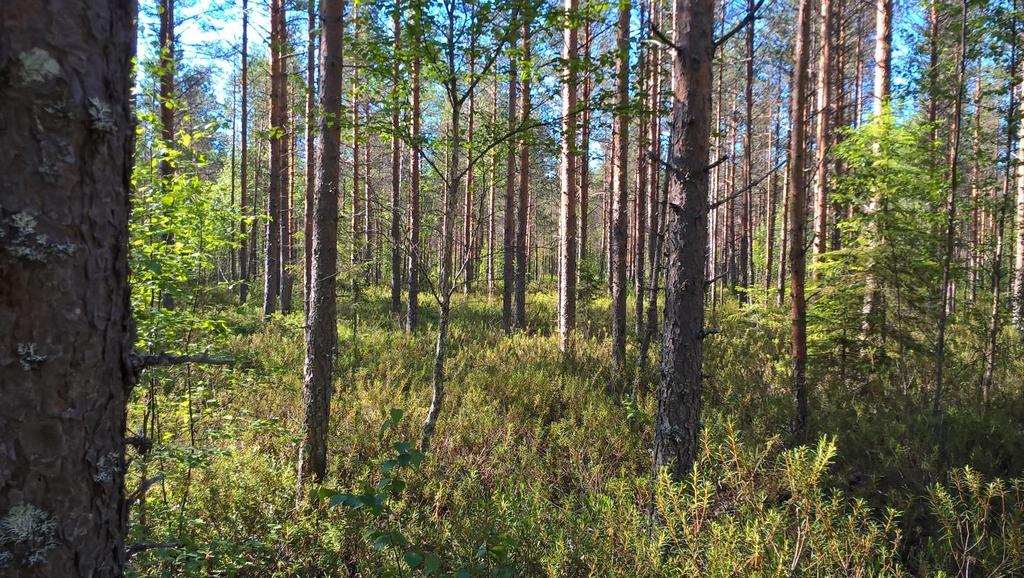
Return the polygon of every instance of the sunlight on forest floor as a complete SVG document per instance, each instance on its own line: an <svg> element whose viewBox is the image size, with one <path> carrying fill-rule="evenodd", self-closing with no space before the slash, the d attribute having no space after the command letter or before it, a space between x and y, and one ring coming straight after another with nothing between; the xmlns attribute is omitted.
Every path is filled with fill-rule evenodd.
<svg viewBox="0 0 1024 578"><path fill-rule="evenodd" d="M256 364L254 371L199 367L170 370L145 382L128 421L135 424L147 404L158 409L160 445L146 458L147 475L165 474L131 522L135 540L173 543L174 547L147 551L134 557L134 576L281 576L408 575L431 570L445 575L656 576L791 575L923 575L969 567L1003 576L1024 569L1022 481L994 481L991 476L1020 471L1024 444L1019 403L994 404L983 417L974 404L950 407L941 439L925 412L909 412L925 393L863 378L852 361L842 381L834 353L812 352L812 424L818 441L808 447L784 448L789 399L783 353L785 321L781 311L725 304L715 313L725 339L711 340L708 355L703 453L691 480L675 486L666 477L650 482L654 374L644 376L638 403L628 397L635 370L622 383L615 380L604 334L579 339L568 356L559 355L551 324L554 296L531 293L529 332L507 339L500 332L500 298L459 297L454 314L448 397L431 454L418 466L385 465L403 441L414 442L430 399L429 374L435 337L428 326L411 336L393 329L384 292L370 291L360 300L356 326L349 298L339 311L340 351L331 413L330 478L322 493L379 491L379 509L328 506L325 498L312 508L296 509L295 466L301 419L302 313L260 324L252 309L221 311L230 328L226 349ZM598 300L581 317L581 327L606 327L607 302ZM127 485L135 488L143 474L137 462ZM431 325L437 312L428 308L423 318ZM380 490L382 479L404 484Z"/></svg>

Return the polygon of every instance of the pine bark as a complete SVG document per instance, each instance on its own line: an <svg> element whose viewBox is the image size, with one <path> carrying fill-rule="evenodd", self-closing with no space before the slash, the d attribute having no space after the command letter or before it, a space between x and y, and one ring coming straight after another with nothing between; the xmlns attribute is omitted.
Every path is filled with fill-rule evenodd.
<svg viewBox="0 0 1024 578"><path fill-rule="evenodd" d="M577 237L578 253L577 262L582 266L587 258L588 252L588 243L590 180L590 158L589 154L592 112L590 103L592 95L593 76L590 70L591 65L592 24L588 19L584 24L583 57L583 65L584 73L582 99L583 107L581 112L580 127L580 144L578 157L579 205L578 218L579 224Z"/></svg>
<svg viewBox="0 0 1024 578"><path fill-rule="evenodd" d="M503 291L502 312L503 328L507 336L511 333L513 326L513 308L516 244L517 246L515 211L516 205L515 188L516 166L516 150L515 141L510 140L507 144L505 175L504 209L503 218L503 252L502 267ZM510 133L518 121L517 105L519 100L518 91L519 83L516 57L509 57L508 103L508 129Z"/></svg>
<svg viewBox="0 0 1024 578"><path fill-rule="evenodd" d="M795 438L802 441L807 434L808 408L806 377L807 349L806 305L804 290L806 264L805 251L806 203L806 121L811 13L811 0L801 0L798 13L790 103L791 133L788 158L789 186L788 190L789 204L788 210L789 244L788 255L790 274L791 346L792 387L794 410L792 429Z"/></svg>
<svg viewBox="0 0 1024 578"><path fill-rule="evenodd" d="M626 275L628 220L628 161L629 117L627 109L628 104L629 58L629 37L631 2L626 0L620 4L617 23L615 93L613 127L614 170L612 182L610 264L612 303L611 334L613 363L619 371L625 366L626 320L626 299L628 291ZM677 6L682 3L687 9L689 2L677 0Z"/></svg>
<svg viewBox="0 0 1024 578"><path fill-rule="evenodd" d="M316 63L316 43L318 26L315 0L309 0L307 8L307 38L305 124L305 150L306 158L304 208L304 292L304 310L308 317L312 287L311 281L312 265L312 247L316 177L314 158L316 153L315 144L315 125Z"/></svg>
<svg viewBox="0 0 1024 578"><path fill-rule="evenodd" d="M27 536L1 531L5 558L4 576L36 577L53 576L112 578L124 575L127 511L124 488L125 468L126 402L136 378L132 352L134 337L128 282L128 228L135 119L131 108L132 60L136 45L136 2L129 0L11 0L0 5L0 119L4 142L0 149L3 176L0 180L0 323L5 360L0 373L0 526L32 529Z"/></svg>
<svg viewBox="0 0 1024 578"><path fill-rule="evenodd" d="M828 250L828 156L831 138L832 72L833 65L832 40L834 33L834 11L831 0L821 0L820 31L821 46L818 65L817 91L818 95L817 120L815 140L816 153L815 164L815 176L813 193L814 201L814 248L815 258L817 262ZM817 268L814 277L819 277Z"/></svg>
<svg viewBox="0 0 1024 578"><path fill-rule="evenodd" d="M175 135L176 131L174 106L175 72L175 0L160 0L159 34L160 52L159 90L161 138L166 151L159 165L161 180L161 186L165 191L171 187L175 169L169 153L175 148ZM164 293L161 297L162 308L174 309L174 299L170 293ZM168 246L174 244L174 233L168 232L163 235Z"/></svg>
<svg viewBox="0 0 1024 578"><path fill-rule="evenodd" d="M420 162L421 154L420 143L421 121L421 85L420 74L421 62L419 54L421 41L419 26L421 15L421 7L418 1L412 3L414 23L412 37L414 55L411 65L411 101L410 105L411 139L409 169L410 186L408 208L409 246L408 250L406 328L409 332L414 331L418 323L419 313L418 303L421 260L420 207Z"/></svg>
<svg viewBox="0 0 1024 578"><path fill-rule="evenodd" d="M943 242L942 271L942 279L940 287L940 298L939 317L937 326L936 365L933 405L933 411L938 412L940 408L943 389L947 322L948 318L953 255L955 246L957 211L956 200L959 184L959 154L961 135L961 118L966 70L966 57L965 59L968 9L967 0L963 0L962 5L960 39L957 48L957 72L950 131L951 137L948 164L949 183L945 203L945 228Z"/></svg>
<svg viewBox="0 0 1024 578"><path fill-rule="evenodd" d="M873 102L875 116L883 114L889 100L891 81L891 53L893 0L876 0L875 68ZM865 299L862 311L862 332L866 337L873 332L880 311L882 298L877 273L872 265L867 271L865 283ZM880 199L874 198L870 201L867 211L869 215L874 214L882 209ZM874 227L870 234L877 236L878 231Z"/></svg>
<svg viewBox="0 0 1024 578"><path fill-rule="evenodd" d="M668 208L666 216L666 298L660 381L655 418L653 463L656 472L667 467L674 481L681 482L689 475L699 452L704 324L705 271L708 207L708 175L712 78L714 6L713 0L675 0L673 15L675 54L672 60L672 104L668 180Z"/></svg>
<svg viewBox="0 0 1024 578"><path fill-rule="evenodd" d="M519 145L519 154L518 173L519 181L517 207L516 242L516 264L514 288L515 292L513 326L518 329L526 329L526 285L529 266L528 255L530 201L529 172L530 132L523 130ZM524 126L528 123L532 111L530 74L523 74L522 82L520 121ZM523 25L521 50L527 59L530 54L530 26L528 22Z"/></svg>
<svg viewBox="0 0 1024 578"><path fill-rule="evenodd" d="M393 92L391 104L393 108L391 116L392 129L391 154L391 209L390 234L391 254L390 258L391 272L391 295L390 308L391 314L396 323L401 320L402 267L400 218L402 141L399 137L400 125L400 106L398 89L400 82L399 52L401 48L401 0L395 0L392 24L394 36L393 46L394 56L392 71Z"/></svg>
<svg viewBox="0 0 1024 578"><path fill-rule="evenodd" d="M271 0L271 27L270 38L271 72L270 85L271 89L269 105L270 111L270 152L269 183L267 191L267 222L266 226L263 313L265 318L278 310L281 278L281 201L282 168L283 106L280 78L283 72L281 23L283 22L284 0Z"/></svg>
<svg viewBox="0 0 1024 578"><path fill-rule="evenodd" d="M333 362L337 340L336 330L337 244L339 213L338 208L340 169L340 126L335 120L341 116L341 49L343 0L320 0L320 84L318 90L319 112L317 132L319 136L314 165L315 184L313 222L311 285L310 290L303 391L303 442L300 448L298 479L300 490L306 481L322 482L327 472L328 431Z"/></svg>
<svg viewBox="0 0 1024 578"><path fill-rule="evenodd" d="M577 85L578 27L570 25L564 30L562 85L562 140L560 148L560 181L561 187L559 221L559 252L558 317L560 350L564 352L568 349L575 328L576 316L577 255L577 182L576 178L577 158L576 132L577 126ZM565 0L564 7L569 18L574 17L578 7L578 0Z"/></svg>
<svg viewBox="0 0 1024 578"><path fill-rule="evenodd" d="M249 208L248 187L248 129L249 119L248 76L248 0L242 0L241 82L240 141L240 211L242 218L239 224L239 231L241 239L239 248L240 280L238 289L239 293L239 301L242 305L247 301L249 290L249 281L252 275L250 264L249 237L247 220Z"/></svg>

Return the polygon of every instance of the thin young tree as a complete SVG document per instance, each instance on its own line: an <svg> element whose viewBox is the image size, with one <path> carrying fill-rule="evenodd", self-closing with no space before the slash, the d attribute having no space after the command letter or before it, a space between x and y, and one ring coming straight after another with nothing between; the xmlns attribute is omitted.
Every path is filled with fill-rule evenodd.
<svg viewBox="0 0 1024 578"><path fill-rule="evenodd" d="M666 292L660 380L655 418L653 461L655 474L666 467L674 480L681 481L689 475L699 451L704 327L705 270L708 209L708 171L710 140L710 108L712 85L712 63L715 47L713 35L714 19L713 0L675 0L673 11L672 105L667 178L669 210L666 215Z"/></svg>
<svg viewBox="0 0 1024 578"><path fill-rule="evenodd" d="M332 370L337 341L336 314L338 208L340 168L341 71L341 57L343 0L320 0L320 84L318 90L318 140L315 159L315 190L314 194L311 285L304 369L303 398L304 417L302 426L303 438L299 456L298 479L300 490L307 481L319 482L324 479L327 469L327 434L332 384Z"/></svg>
<svg viewBox="0 0 1024 578"><path fill-rule="evenodd" d="M5 360L0 366L0 447L0 519L4 576L123 576L125 569L126 504L125 479L126 400L135 381L134 335L128 281L128 227L134 120L131 95L137 4L132 0L37 0L0 6L0 60L2 64L0 120L4 141L0 154L4 175L0 182L0 231L4 231L0 261L0 322Z"/></svg>

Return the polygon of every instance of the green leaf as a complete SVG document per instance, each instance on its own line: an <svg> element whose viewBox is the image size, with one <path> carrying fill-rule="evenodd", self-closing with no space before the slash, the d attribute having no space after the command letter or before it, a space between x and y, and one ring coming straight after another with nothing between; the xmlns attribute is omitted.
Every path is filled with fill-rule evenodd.
<svg viewBox="0 0 1024 578"><path fill-rule="evenodd" d="M415 569L420 566L423 561L424 557L420 554L416 552L406 552L404 555L404 559L405 561L411 569Z"/></svg>
<svg viewBox="0 0 1024 578"><path fill-rule="evenodd" d="M424 573L427 575L431 575L436 573L440 567L440 559L436 555L432 553L427 553L424 564Z"/></svg>

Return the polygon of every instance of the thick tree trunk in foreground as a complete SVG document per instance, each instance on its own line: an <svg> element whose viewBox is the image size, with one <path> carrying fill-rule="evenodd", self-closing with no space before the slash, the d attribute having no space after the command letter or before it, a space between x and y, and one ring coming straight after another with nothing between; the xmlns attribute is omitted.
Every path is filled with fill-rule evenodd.
<svg viewBox="0 0 1024 578"><path fill-rule="evenodd" d="M668 210L666 216L666 297L661 369L654 428L654 472L667 467L674 480L681 481L689 474L699 451L704 324L705 264L706 255L708 206L708 177L712 59L714 54L713 25L714 17L713 0L676 0L673 12L676 52L672 61L672 105L668 179Z"/></svg>
<svg viewBox="0 0 1024 578"><path fill-rule="evenodd" d="M562 72L562 134L560 166L561 189L559 219L559 262L558 307L559 347L564 353L568 348L575 328L576 316L577 256L577 189L576 173L577 163L576 145L577 107L577 74L575 69L578 50L578 28L572 25L564 30L564 37L562 57L566 67ZM564 9L574 16L578 8L578 0L565 0Z"/></svg>
<svg viewBox="0 0 1024 578"><path fill-rule="evenodd" d="M808 407L806 384L807 346L806 305L804 290L806 266L805 252L806 202L806 117L809 59L811 0L801 0L799 6L794 56L794 64L790 97L790 116L792 124L787 168L789 175L788 192L788 239L789 245L788 256L790 272L791 342L792 387L794 406L792 429L797 440L802 440L807 431Z"/></svg>
<svg viewBox="0 0 1024 578"><path fill-rule="evenodd" d="M0 323L5 361L0 366L0 549L5 555L4 576L43 577L120 577L124 571L127 510L124 497L126 399L134 382L131 354L134 337L127 276L129 197L134 120L130 108L131 58L135 50L136 2L128 0L6 0L0 7L0 118L4 141L0 154L4 172L0 182Z"/></svg>
<svg viewBox="0 0 1024 578"><path fill-rule="evenodd" d="M615 96L613 127L614 171L613 175L611 209L611 241L610 245L611 261L610 267L612 303L611 334L613 363L619 371L625 366L626 320L626 299L628 290L626 275L626 260L628 225L628 145L629 117L626 108L628 104L630 3L626 0L620 4L617 25Z"/></svg>
<svg viewBox="0 0 1024 578"><path fill-rule="evenodd" d="M313 219L311 286L309 305L303 392L303 442L300 448L298 479L300 490L306 481L321 482L327 470L327 434L332 383L332 369L337 339L336 332L337 241L340 158L340 126L335 120L341 116L341 70L340 51L342 31L342 0L320 0L320 72L318 132L320 136L315 159L315 185Z"/></svg>

